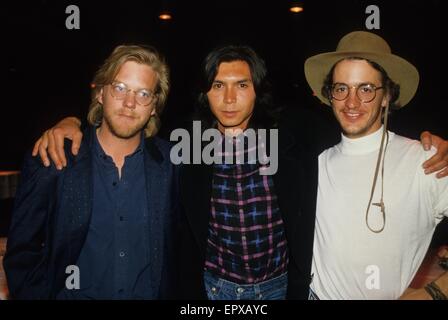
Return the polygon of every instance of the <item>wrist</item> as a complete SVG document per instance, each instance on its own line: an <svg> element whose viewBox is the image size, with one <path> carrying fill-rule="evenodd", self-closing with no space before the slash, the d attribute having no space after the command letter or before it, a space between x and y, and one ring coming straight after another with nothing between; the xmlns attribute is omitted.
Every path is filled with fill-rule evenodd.
<svg viewBox="0 0 448 320"><path fill-rule="evenodd" d="M448 288L442 284L442 283L444 279L439 279L437 280L427 284L424 288L427 293L431 296L433 300L448 300L448 296L446 291Z"/></svg>
<svg viewBox="0 0 448 320"><path fill-rule="evenodd" d="M446 296L448 296L448 272L445 272L444 274L437 279L433 281L440 289L445 295Z"/></svg>

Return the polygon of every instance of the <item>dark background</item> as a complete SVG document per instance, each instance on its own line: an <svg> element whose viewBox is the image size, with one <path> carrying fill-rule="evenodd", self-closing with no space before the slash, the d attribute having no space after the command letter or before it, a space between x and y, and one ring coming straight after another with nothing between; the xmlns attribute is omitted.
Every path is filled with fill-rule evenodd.
<svg viewBox="0 0 448 320"><path fill-rule="evenodd" d="M14 1L0 4L0 22L2 26L2 51L7 57L1 59L2 99L0 134L2 138L0 170L19 170L24 153L43 132L65 116L72 115L85 119L90 98L89 83L95 71L116 45L124 43L139 43L155 45L166 56L172 72L172 89L163 118L162 137L168 137L171 129L181 126L192 110L197 91L195 85L201 61L209 50L222 43L242 43L251 45L266 61L278 103L293 108L312 108L326 115L330 109L321 105L311 92L303 76L303 62L308 56L334 50L339 39L347 33L356 30L365 30L366 7L372 3L380 7L381 29L375 31L389 42L394 52L416 65L420 72L421 82L417 95L412 102L391 118L391 130L415 138L425 128L448 139L446 95L447 85L444 73L447 65L444 44L446 40L446 13L441 0L411 1L371 1L349 0L329 1L305 0L305 11L299 14L289 13L290 0L253 1L246 0L206 1L181 0L121 1ZM66 6L76 4L80 10L80 30L69 30L65 28ZM174 19L169 22L158 20L158 14L165 6L172 10Z"/></svg>

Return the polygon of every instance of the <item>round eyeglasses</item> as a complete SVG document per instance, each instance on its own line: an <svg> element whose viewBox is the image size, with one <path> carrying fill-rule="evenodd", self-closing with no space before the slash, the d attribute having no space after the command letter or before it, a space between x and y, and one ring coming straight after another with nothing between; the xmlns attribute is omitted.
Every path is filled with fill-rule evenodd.
<svg viewBox="0 0 448 320"><path fill-rule="evenodd" d="M342 83L334 83L330 88L331 97L338 101L342 101L348 98L350 93L350 89L352 88L356 89L356 95L359 100L364 103L368 103L375 99L376 95L376 91L384 87L376 87L375 85L368 83L361 84L356 86L350 86L346 84Z"/></svg>
<svg viewBox="0 0 448 320"><path fill-rule="evenodd" d="M156 95L149 90L145 89L133 90L128 88L126 84L119 82L114 81L110 84L111 88L111 93L112 97L117 98L115 99L121 100L125 99L128 93L128 92L132 91L135 95L136 102L140 105L147 106L153 102L156 97Z"/></svg>

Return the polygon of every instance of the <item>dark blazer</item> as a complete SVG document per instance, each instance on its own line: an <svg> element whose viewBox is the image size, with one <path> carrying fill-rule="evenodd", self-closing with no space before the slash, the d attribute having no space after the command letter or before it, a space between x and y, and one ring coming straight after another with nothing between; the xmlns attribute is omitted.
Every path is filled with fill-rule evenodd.
<svg viewBox="0 0 448 320"><path fill-rule="evenodd" d="M279 163L278 170L274 177L274 185L278 199L278 203L283 217L289 249L290 259L288 270L288 299L307 299L311 277L311 264L313 245L318 175L318 154L327 146L318 142L319 128L314 125L316 121L324 128L324 124L318 119L314 113L303 110L298 110L293 113L289 113L279 127ZM183 211L182 218L181 246L180 281L181 298L188 299L206 299L206 295L203 278L210 211L210 204L212 185L212 166L203 164L197 165L186 165L181 168L180 179L180 194Z"/></svg>
<svg viewBox="0 0 448 320"><path fill-rule="evenodd" d="M26 156L22 173L22 179L16 195L15 204L4 262L4 266L11 295L17 299L53 299L65 285L67 265L75 265L87 235L92 210L93 194L91 145L92 139L91 130L86 130L78 156L72 157L69 143L65 143L68 166L60 172L53 167L44 168L38 157ZM177 171L171 163L169 156L170 144L158 138L150 138L145 141L144 159L148 205L150 216L148 227L151 255L151 269L146 280L151 282L154 298L169 298L173 264L172 257L177 219Z"/></svg>

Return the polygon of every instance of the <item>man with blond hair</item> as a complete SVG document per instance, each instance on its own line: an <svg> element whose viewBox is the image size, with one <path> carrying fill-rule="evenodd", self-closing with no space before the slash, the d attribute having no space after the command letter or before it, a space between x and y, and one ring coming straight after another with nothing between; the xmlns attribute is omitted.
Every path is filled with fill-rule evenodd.
<svg viewBox="0 0 448 320"><path fill-rule="evenodd" d="M44 167L39 160L30 155L26 157L22 175L22 180L17 193L4 264L11 296L17 299L148 299L169 298L173 277L171 272L174 235L176 202L174 191L176 178L175 170L169 159L169 144L154 136L158 128L158 117L164 106L169 89L169 70L161 55L153 47L131 46L119 46L109 56L94 77L92 88L92 100L88 117L90 125L84 133L82 146L77 158L68 158L66 170L58 171L54 166Z"/></svg>

